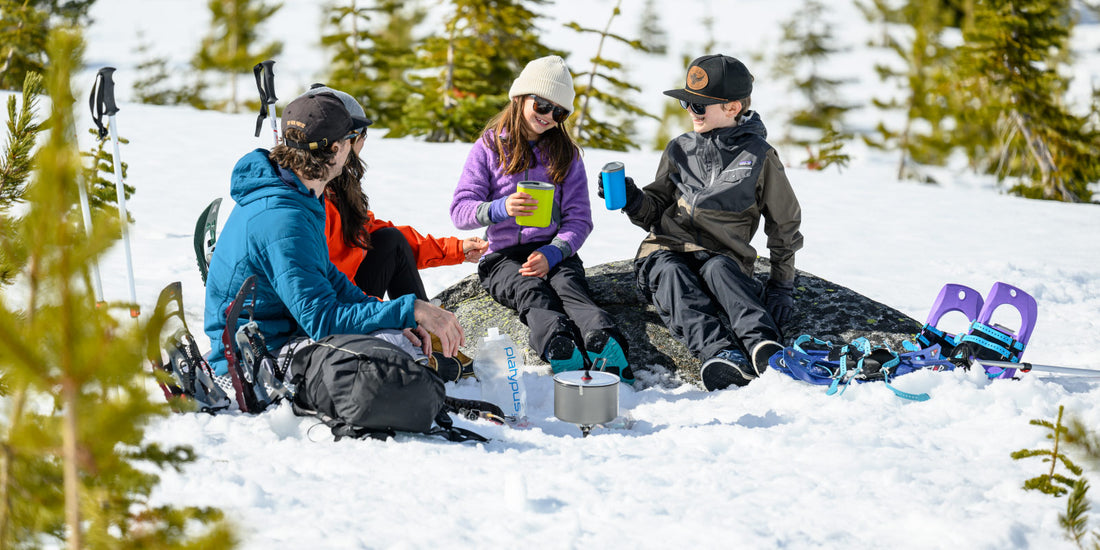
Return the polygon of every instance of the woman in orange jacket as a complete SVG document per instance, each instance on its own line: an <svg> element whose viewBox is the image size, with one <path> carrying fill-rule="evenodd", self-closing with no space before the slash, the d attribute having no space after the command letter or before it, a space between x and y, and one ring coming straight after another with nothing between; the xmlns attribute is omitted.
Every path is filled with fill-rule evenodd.
<svg viewBox="0 0 1100 550"><path fill-rule="evenodd" d="M406 294L415 294L419 299L428 300L418 269L469 262L477 263L489 244L478 237L465 238L424 236L410 226L398 226L388 221L377 219L369 209L368 200L360 184L366 168L359 156L366 138L366 127L353 138L353 154L349 155L342 174L328 184L325 191L326 231L330 259L337 268L367 294L381 298L388 293L390 300ZM350 94L315 84L309 92L330 91L340 98L352 116L367 118L362 107Z"/></svg>

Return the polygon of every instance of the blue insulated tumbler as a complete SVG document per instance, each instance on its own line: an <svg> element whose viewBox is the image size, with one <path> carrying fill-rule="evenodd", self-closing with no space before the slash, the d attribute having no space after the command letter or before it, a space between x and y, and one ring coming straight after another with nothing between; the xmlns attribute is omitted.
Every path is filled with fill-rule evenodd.
<svg viewBox="0 0 1100 550"><path fill-rule="evenodd" d="M604 165L601 172L601 177L603 182L605 205L608 210L616 210L621 209L626 206L625 175L624 165L622 162L614 161Z"/></svg>

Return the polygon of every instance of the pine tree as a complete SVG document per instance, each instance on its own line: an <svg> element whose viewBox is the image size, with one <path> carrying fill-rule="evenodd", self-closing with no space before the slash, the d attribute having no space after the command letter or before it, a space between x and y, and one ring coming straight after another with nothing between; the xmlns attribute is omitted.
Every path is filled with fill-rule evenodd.
<svg viewBox="0 0 1100 550"><path fill-rule="evenodd" d="M14 89L22 85L28 72L43 73L46 61L46 39L51 26L51 18L70 24L78 24L87 20L87 12L96 0L0 0L0 89Z"/></svg>
<svg viewBox="0 0 1100 550"><path fill-rule="evenodd" d="M628 83L618 74L622 69L621 63L603 56L603 47L608 38L622 43L635 50L646 52L647 48L638 40L632 40L610 32L612 22L621 12L621 0L618 0L603 30L583 27L575 21L565 25L580 33L597 34L600 38L596 52L590 60L591 70L574 73L577 96L575 102L577 107L573 124L570 132L579 146L622 151L639 146L632 140L634 117L643 116L659 120L658 118L626 100L629 91L641 91L638 86ZM600 121L595 115L597 103L602 105L607 115L618 115L616 121Z"/></svg>
<svg viewBox="0 0 1100 550"><path fill-rule="evenodd" d="M282 51L282 43L276 40L253 50L253 45L261 38L260 26L282 7L282 3L270 6L262 0L209 0L208 5L212 18L210 33L203 40L192 61L194 68L199 71L213 71L230 74L230 98L225 105L230 112L237 112L241 106L237 96L239 75L249 73L257 62L274 57Z"/></svg>
<svg viewBox="0 0 1100 550"><path fill-rule="evenodd" d="M789 125L802 129L796 137L794 132L789 133L784 142L807 148L812 159L821 156L813 152L813 146L834 145L821 143L830 129L837 135L843 135L843 116L853 106L840 103L836 90L847 80L825 76L819 68L830 55L841 51L835 44L833 26L825 16L825 7L817 0L805 0L804 4L793 17L783 24L783 44L778 51L775 69L777 76L791 81L793 90L804 98L804 106L795 110L790 114Z"/></svg>
<svg viewBox="0 0 1100 550"><path fill-rule="evenodd" d="M113 213L118 204L113 152L106 147L112 142L108 139L96 139L95 143L89 151L81 151L81 156L89 160L82 170L83 180L87 186L89 204L91 208L102 210L110 209ZM135 191L134 187L124 183L125 200L129 200ZM126 178L128 166L127 162L120 162L124 182ZM130 143L125 137L119 136L119 146ZM98 137L97 129L89 129L89 134ZM131 222L134 221L128 210L127 215Z"/></svg>
<svg viewBox="0 0 1100 550"><path fill-rule="evenodd" d="M149 506L149 497L159 478L147 466L179 468L195 459L190 447L163 448L145 441L144 426L167 413L167 407L150 402L141 365L145 339L157 336L162 319L155 318L124 328L108 309L96 307L87 282L87 263L105 252L117 237L117 220L100 214L91 237L86 237L75 210L80 159L75 139L70 74L79 66L81 42L76 30L51 30L46 88L51 99L48 138L35 156L34 177L25 192L28 210L9 233L0 234L2 247L22 246L27 250L26 291L19 299L0 302L0 369L10 389L3 408L6 418L0 419L0 548L65 545L69 548L220 548L235 545L235 537L216 509Z"/></svg>
<svg viewBox="0 0 1100 550"><path fill-rule="evenodd" d="M642 12L639 33L641 42L647 52L662 55L667 54L668 42L668 36L661 24L661 19L656 10L654 0L646 0Z"/></svg>
<svg viewBox="0 0 1100 550"><path fill-rule="evenodd" d="M1011 454L1014 460L1041 456L1044 463L1049 463L1050 467L1045 473L1025 481L1023 488L1027 490L1036 490L1055 497L1067 496L1066 513L1059 515L1059 522L1065 532L1066 537L1082 549L1086 548L1086 539L1091 539L1092 544L1087 547L1094 549L1100 547L1100 531L1088 531L1088 513L1091 507L1087 496L1089 485L1087 478L1083 475L1084 469L1073 461L1067 454L1067 448L1081 451L1086 459L1095 467L1100 465L1100 439L1078 419L1073 419L1063 425L1064 406L1060 405L1055 423L1040 419L1031 419L1030 424L1045 428L1051 432L1046 437L1052 441L1051 449L1022 449ZM1060 464L1067 473L1059 472Z"/></svg>
<svg viewBox="0 0 1100 550"><path fill-rule="evenodd" d="M327 23L331 31L322 37L321 45L332 52L328 75L325 81L329 86L352 94L364 107L368 116L382 127L388 127L391 121L398 119L404 98L399 93L404 70L413 63L413 45L412 29L426 17L426 11L417 5L399 0L386 0L369 4L364 0L350 0L343 4L331 4L326 9ZM382 24L375 24L375 20L383 20Z"/></svg>
<svg viewBox="0 0 1100 550"><path fill-rule="evenodd" d="M908 2L895 8L887 0L873 0L871 5L859 4L870 21L878 20L894 25L908 27L901 38L884 30L882 40L883 46L893 51L904 63L903 69L894 69L884 63L875 66L881 80L898 82L902 97L888 100L873 99L873 104L881 110L904 111L905 121L900 129L890 129L881 121L877 127L878 139L864 135L864 142L875 147L899 150L898 179L912 178L922 179L916 165L923 164L943 165L954 146L952 132L958 129L951 115L954 51L943 44L943 35L950 26L958 24L956 11L949 9L950 0L930 0L922 2Z"/></svg>
<svg viewBox="0 0 1100 550"><path fill-rule="evenodd" d="M20 107L16 110L16 97L9 97L7 108L7 143L0 161L0 234L13 234L15 230L15 222L9 215L12 207L23 201L27 181L30 175L33 156L32 152L42 125L35 120L38 101L43 89L43 79L38 73L27 73L23 86ZM10 246L0 247L0 287L8 285L25 264L26 258L26 248L13 241Z"/></svg>
<svg viewBox="0 0 1100 550"><path fill-rule="evenodd" d="M1068 57L1072 20L1070 0L989 0L977 3L973 23L963 31L964 42L959 66L960 82L971 105L981 105L959 116L974 125L991 129L977 145L968 144L972 155L982 161L983 168L1003 180L1011 177L1018 182L1010 191L1029 197L1078 202L1092 199L1088 184L1100 180L1100 134L1095 127L1089 127L1086 117L1073 114L1063 100L1069 81L1058 72Z"/></svg>
<svg viewBox="0 0 1100 550"><path fill-rule="evenodd" d="M677 101L665 101L659 121L659 125L654 142L654 150L663 151L673 137L692 131L692 126L684 111ZM715 19L709 15L702 18L702 26L705 39L698 51L703 52L714 52L717 43L714 30ZM693 57L686 55L681 55L681 64L685 73ZM683 86L683 80L679 79L678 81L670 85L669 89Z"/></svg>
<svg viewBox="0 0 1100 550"><path fill-rule="evenodd" d="M451 0L443 36L429 36L418 48L415 62L407 77L407 87L397 92L405 97L401 117L391 125L387 137L399 137L408 135L425 136L430 142L471 141L478 137L488 120L507 104L510 84L530 60L552 54L561 54L543 45L533 31L535 22L540 16L524 5L528 4L541 5L545 0Z"/></svg>

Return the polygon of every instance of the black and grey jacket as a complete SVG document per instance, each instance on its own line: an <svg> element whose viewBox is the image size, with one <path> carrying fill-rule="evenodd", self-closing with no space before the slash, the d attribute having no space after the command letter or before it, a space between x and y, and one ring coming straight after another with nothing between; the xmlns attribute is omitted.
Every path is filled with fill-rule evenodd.
<svg viewBox="0 0 1100 550"><path fill-rule="evenodd" d="M628 214L634 224L651 231L638 248L637 259L659 250L671 250L681 252L709 251L726 255L738 261L745 273L751 275L757 253L750 243L763 216L770 251L771 277L781 281L792 281L795 275L794 254L804 245L800 229L801 212L799 203L775 151L766 141L766 130L758 114L750 111L738 126L718 129L704 133L690 132L673 139L665 149L654 182L644 187L644 199L636 210Z"/></svg>

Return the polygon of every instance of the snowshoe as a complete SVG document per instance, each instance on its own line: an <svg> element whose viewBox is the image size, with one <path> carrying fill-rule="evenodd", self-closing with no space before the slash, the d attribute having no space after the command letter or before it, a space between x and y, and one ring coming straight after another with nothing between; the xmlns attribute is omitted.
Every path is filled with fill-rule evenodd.
<svg viewBox="0 0 1100 550"><path fill-rule="evenodd" d="M859 383L881 381L896 395L909 400L922 401L929 399L928 394L913 394L899 390L889 383L892 378L923 368L942 370L952 365L949 361L932 357L938 354L939 348L899 354L884 346L873 347L866 338L859 338L846 345L836 345L830 342L804 335L797 338L793 345L772 356L768 362L771 367L795 379L817 385L828 385L827 395L842 394L853 381Z"/></svg>
<svg viewBox="0 0 1100 550"><path fill-rule="evenodd" d="M958 343L959 336L942 330L937 326L944 315L953 312L959 312L966 316L967 320L972 322L978 317L983 305L983 299L977 291L965 285L949 283L943 286L931 309L926 323L915 337L915 342L904 342L903 345L907 351L914 351L938 346L943 354L949 354Z"/></svg>
<svg viewBox="0 0 1100 550"><path fill-rule="evenodd" d="M157 375L158 383L173 410L181 412L189 408L182 403L192 401L199 411L212 413L228 408L232 403L227 395L215 381L213 371L203 357L194 339L188 330L183 312L181 283L175 282L165 286L158 299L155 315L161 316L163 322L160 332L162 336L155 341L151 340L148 345L148 356L155 375L159 372L167 375Z"/></svg>
<svg viewBox="0 0 1100 550"><path fill-rule="evenodd" d="M952 361L959 366L968 368L974 359L1018 363L1034 329L1037 316L1037 303L1034 298L1022 290L1006 283L996 282L992 287L981 310L972 323L968 333L959 337L959 343L950 355ZM1019 312L1021 325L1016 331L992 322L993 313L1001 306L1010 306ZM1010 368L991 367L985 369L988 378L1013 378L1017 369Z"/></svg>
<svg viewBox="0 0 1100 550"><path fill-rule="evenodd" d="M289 396L289 391L282 382L285 373L279 371L274 358L267 349L261 333L252 316L252 302L254 298L256 279L254 275L247 278L227 310L225 328L222 335L222 339L238 407L244 413L258 414L282 398ZM238 328L239 315L244 311L248 312L249 320Z"/></svg>
<svg viewBox="0 0 1100 550"><path fill-rule="evenodd" d="M217 226L220 204L222 200L220 196L210 203L203 211L197 220L194 235L194 245L197 263L204 285L207 278L209 264L215 247Z"/></svg>

